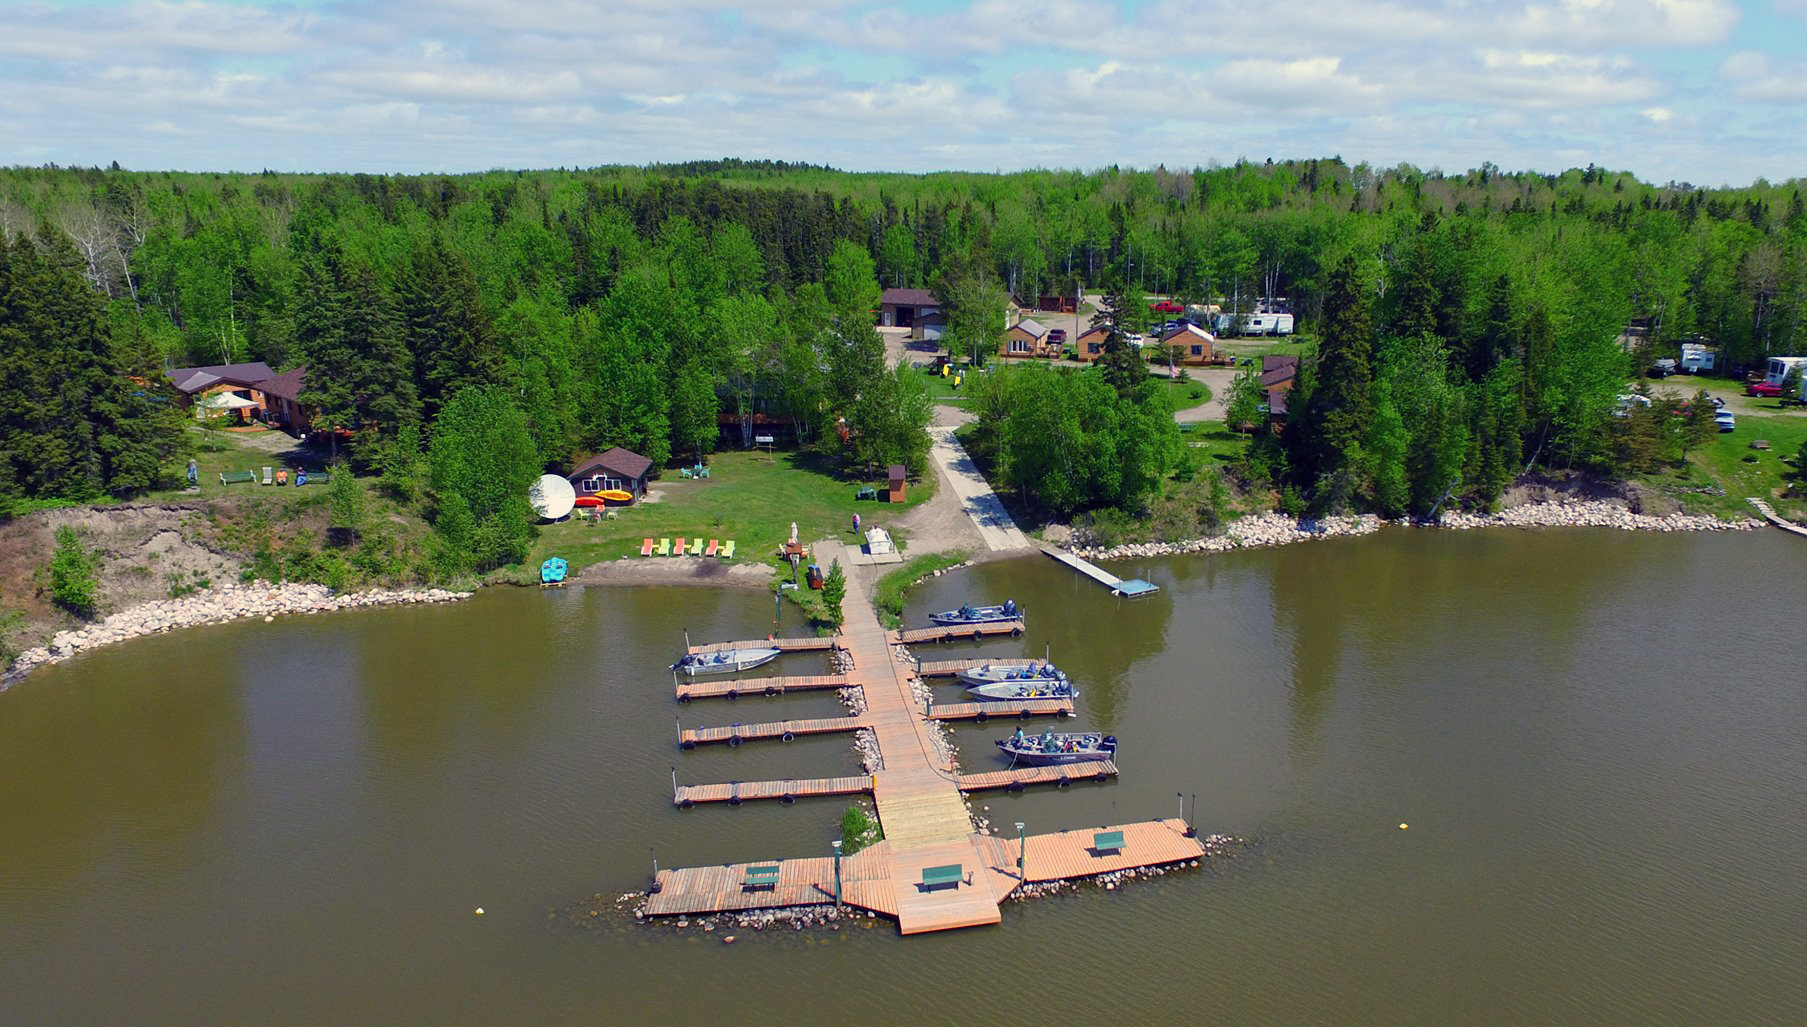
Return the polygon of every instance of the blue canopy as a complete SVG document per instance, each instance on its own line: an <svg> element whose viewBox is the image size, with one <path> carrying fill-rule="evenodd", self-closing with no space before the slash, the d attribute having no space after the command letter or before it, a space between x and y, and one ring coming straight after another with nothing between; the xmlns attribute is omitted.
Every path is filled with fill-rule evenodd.
<svg viewBox="0 0 1807 1027"><path fill-rule="evenodd" d="M567 572L567 563L563 558L552 557L543 562L541 569L542 583L558 583L565 580Z"/></svg>

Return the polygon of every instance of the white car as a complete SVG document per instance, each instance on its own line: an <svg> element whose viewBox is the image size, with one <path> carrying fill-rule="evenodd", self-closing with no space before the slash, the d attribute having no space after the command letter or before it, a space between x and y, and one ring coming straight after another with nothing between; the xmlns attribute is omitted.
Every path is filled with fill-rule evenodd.
<svg viewBox="0 0 1807 1027"><path fill-rule="evenodd" d="M1727 433L1735 430L1735 415L1729 410L1721 409L1715 415L1715 422L1720 433Z"/></svg>

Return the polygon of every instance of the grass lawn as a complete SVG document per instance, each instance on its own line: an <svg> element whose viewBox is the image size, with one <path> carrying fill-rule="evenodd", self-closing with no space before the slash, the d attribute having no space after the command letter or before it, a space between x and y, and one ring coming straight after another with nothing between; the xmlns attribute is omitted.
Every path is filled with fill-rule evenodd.
<svg viewBox="0 0 1807 1027"><path fill-rule="evenodd" d="M1173 412L1194 408L1209 402L1212 397L1211 389L1201 381L1191 380L1174 383L1168 380L1162 379L1162 391L1169 399Z"/></svg>
<svg viewBox="0 0 1807 1027"><path fill-rule="evenodd" d="M884 574L877 582L874 602L882 624L889 629L900 627L908 588L933 572L963 563L971 554L963 550L943 553L932 553L914 558Z"/></svg>
<svg viewBox="0 0 1807 1027"><path fill-rule="evenodd" d="M198 441L195 457L198 467L200 492L186 492L185 462L171 469L182 484L173 489L158 489L147 493L146 498L164 500L212 499L255 492L271 498L284 498L311 491L312 486L300 489L261 486L262 467L289 468L291 484L295 462L287 457L291 453L305 454L299 462L309 470L321 470L327 465L325 453L317 454L279 432L263 432L254 436L230 432L202 432L196 428ZM240 472L254 470L259 476L258 483L220 484L221 472ZM284 444L275 452L252 441L254 437L260 442L280 441Z"/></svg>
<svg viewBox="0 0 1807 1027"><path fill-rule="evenodd" d="M853 514L859 512L864 526L886 524L931 497L936 479L931 475L908 486L908 503L896 504L853 498L863 485L883 486L882 480L837 476L822 457L808 453L737 451L714 454L709 461L709 479L683 480L670 471L651 487L656 500L620 509L617 519L598 522L573 520L542 526L538 541L525 566L534 570L548 556L564 557L574 568L631 555L638 559L643 538L710 538L737 541L736 561L780 563L774 551L788 538L791 522L797 522L800 538L807 542L833 535L848 538Z"/></svg>
<svg viewBox="0 0 1807 1027"><path fill-rule="evenodd" d="M1241 456L1245 450L1251 436L1230 431L1222 421L1203 421L1180 425L1184 442L1196 449L1203 451L1203 466L1221 467Z"/></svg>
<svg viewBox="0 0 1807 1027"><path fill-rule="evenodd" d="M1648 476L1643 480L1654 486L1683 488L1717 485L1725 489L1725 497L1686 493L1678 495L1690 513L1712 513L1729 516L1756 515L1746 500L1747 496L1768 499L1781 515L1797 518L1807 516L1807 501L1777 498L1776 492L1793 480L1795 470L1790 462L1807 438L1807 419L1794 416L1758 416L1740 414L1734 432L1720 434L1712 442L1690 455L1684 472ZM1755 439L1766 439L1772 448L1754 451L1749 444Z"/></svg>
<svg viewBox="0 0 1807 1027"><path fill-rule="evenodd" d="M1316 340L1298 335L1285 337L1220 338L1217 343L1217 349L1238 359L1238 363L1245 358L1253 358L1258 365L1261 355L1281 355L1302 356L1311 351Z"/></svg>

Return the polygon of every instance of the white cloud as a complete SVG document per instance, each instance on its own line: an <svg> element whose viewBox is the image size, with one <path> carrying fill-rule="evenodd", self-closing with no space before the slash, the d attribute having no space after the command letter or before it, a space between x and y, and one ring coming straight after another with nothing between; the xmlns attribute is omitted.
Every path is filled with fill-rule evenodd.
<svg viewBox="0 0 1807 1027"><path fill-rule="evenodd" d="M1720 65L1719 76L1733 85L1734 93L1739 98L1753 101L1789 103L1807 101L1807 64L1797 63L1791 66L1778 67L1765 55L1745 50L1730 56Z"/></svg>

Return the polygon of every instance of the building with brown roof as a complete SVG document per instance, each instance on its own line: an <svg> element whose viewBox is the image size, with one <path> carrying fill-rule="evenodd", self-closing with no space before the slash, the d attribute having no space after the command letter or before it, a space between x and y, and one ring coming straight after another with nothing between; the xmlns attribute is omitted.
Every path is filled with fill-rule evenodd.
<svg viewBox="0 0 1807 1027"><path fill-rule="evenodd" d="M888 327L912 327L918 317L941 311L941 304L928 289L891 288L884 290L881 296L880 325Z"/></svg>
<svg viewBox="0 0 1807 1027"><path fill-rule="evenodd" d="M631 498L625 501L607 500L611 504L625 505L639 501L644 495L653 462L649 458L620 447L615 447L603 453L583 460L567 477L580 500L590 496L594 502L585 505L595 505L594 497L600 492L617 491L629 493Z"/></svg>

